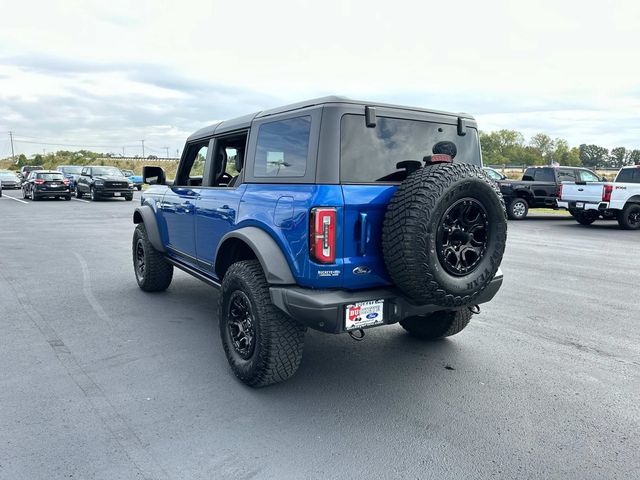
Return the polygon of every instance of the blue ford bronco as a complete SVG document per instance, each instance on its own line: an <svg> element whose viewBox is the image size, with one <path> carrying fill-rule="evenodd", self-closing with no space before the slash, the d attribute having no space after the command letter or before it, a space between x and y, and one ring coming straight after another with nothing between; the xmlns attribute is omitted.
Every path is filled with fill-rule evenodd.
<svg viewBox="0 0 640 480"><path fill-rule="evenodd" d="M152 293L170 287L174 266L219 289L219 329L224 350L235 376L254 388L282 381L293 375L300 364L306 328L329 333L347 333L360 340L365 329L399 322L410 334L423 339L441 338L461 332L482 303L492 300L502 283L501 263L507 235L505 206L496 184L483 173L477 125L471 116L333 97L326 97L251 114L201 129L188 138L174 181L168 181L162 167L146 166L142 177L150 185L134 213L133 262L139 288Z"/></svg>

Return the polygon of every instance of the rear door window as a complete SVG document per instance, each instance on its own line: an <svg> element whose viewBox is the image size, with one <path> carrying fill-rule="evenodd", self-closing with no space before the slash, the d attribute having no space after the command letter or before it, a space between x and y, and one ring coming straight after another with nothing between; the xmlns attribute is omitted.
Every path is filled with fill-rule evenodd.
<svg viewBox="0 0 640 480"><path fill-rule="evenodd" d="M589 171L583 170L581 171L580 172L580 180L584 182L597 182L601 180L596 176L596 175Z"/></svg>
<svg viewBox="0 0 640 480"><path fill-rule="evenodd" d="M311 131L311 115L264 123L259 127L254 168L254 177L303 177L306 172L309 153L309 142Z"/></svg>
<svg viewBox="0 0 640 480"><path fill-rule="evenodd" d="M539 168L541 169L536 169L535 174L535 181L551 182L555 182L556 181L554 173L554 170L550 168Z"/></svg>
<svg viewBox="0 0 640 480"><path fill-rule="evenodd" d="M481 160L477 130L467 127L467 134L463 136L457 135L457 125L442 124L423 121L379 116L375 128L367 128L364 115L348 114L341 118L341 154L340 161L341 181L347 183L395 182L403 180L409 170L422 167L432 154L449 154L455 162L468 163L480 166Z"/></svg>
<svg viewBox="0 0 640 480"><path fill-rule="evenodd" d="M558 181L561 182L566 181L570 182L574 182L577 180L576 175L576 171L574 170L566 170L560 169L562 170L558 170Z"/></svg>

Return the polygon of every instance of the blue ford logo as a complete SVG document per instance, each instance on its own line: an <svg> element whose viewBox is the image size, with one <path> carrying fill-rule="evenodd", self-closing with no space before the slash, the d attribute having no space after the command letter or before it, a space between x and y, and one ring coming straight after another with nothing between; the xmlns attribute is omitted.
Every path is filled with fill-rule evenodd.
<svg viewBox="0 0 640 480"><path fill-rule="evenodd" d="M371 268L367 266L358 266L353 269L353 274L358 275L363 275L371 273Z"/></svg>
<svg viewBox="0 0 640 480"><path fill-rule="evenodd" d="M375 319L378 315L378 313L373 312L375 313L370 313L367 315L366 316L367 319Z"/></svg>

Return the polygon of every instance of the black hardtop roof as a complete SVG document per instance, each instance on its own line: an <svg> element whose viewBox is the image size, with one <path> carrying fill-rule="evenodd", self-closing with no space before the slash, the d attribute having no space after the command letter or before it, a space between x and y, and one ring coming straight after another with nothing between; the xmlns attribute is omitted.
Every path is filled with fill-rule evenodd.
<svg viewBox="0 0 640 480"><path fill-rule="evenodd" d="M213 135L250 127L251 123L255 119L320 105L331 104L340 104L359 105L410 111L457 117L461 117L472 120L475 118L469 114L460 112L456 113L437 110L367 101L356 100L341 96L325 96L270 109L215 123L199 130L189 136L188 140L207 137Z"/></svg>

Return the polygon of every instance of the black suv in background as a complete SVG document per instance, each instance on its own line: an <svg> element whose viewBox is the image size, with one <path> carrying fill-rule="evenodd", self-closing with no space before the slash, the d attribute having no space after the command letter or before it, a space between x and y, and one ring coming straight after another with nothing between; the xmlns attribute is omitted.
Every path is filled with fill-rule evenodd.
<svg viewBox="0 0 640 480"><path fill-rule="evenodd" d="M501 180L497 182L499 186L507 208L508 217L513 220L520 220L527 216L529 208L541 208L558 209L559 192L562 181L581 182L597 182L602 180L592 171L585 168L560 166L550 167L530 167L525 170L521 181Z"/></svg>
<svg viewBox="0 0 640 480"><path fill-rule="evenodd" d="M37 171L32 171L22 185L23 199L31 198L34 202L46 197L55 198L63 198L66 200L71 200L71 194L69 186L69 180L65 178L62 172L51 170L39 170Z"/></svg>
<svg viewBox="0 0 640 480"><path fill-rule="evenodd" d="M76 184L76 198L82 198L85 194L89 195L92 201L102 198L117 198L122 197L129 201L133 200L133 191L134 185L118 168L109 166L88 166L83 168Z"/></svg>

